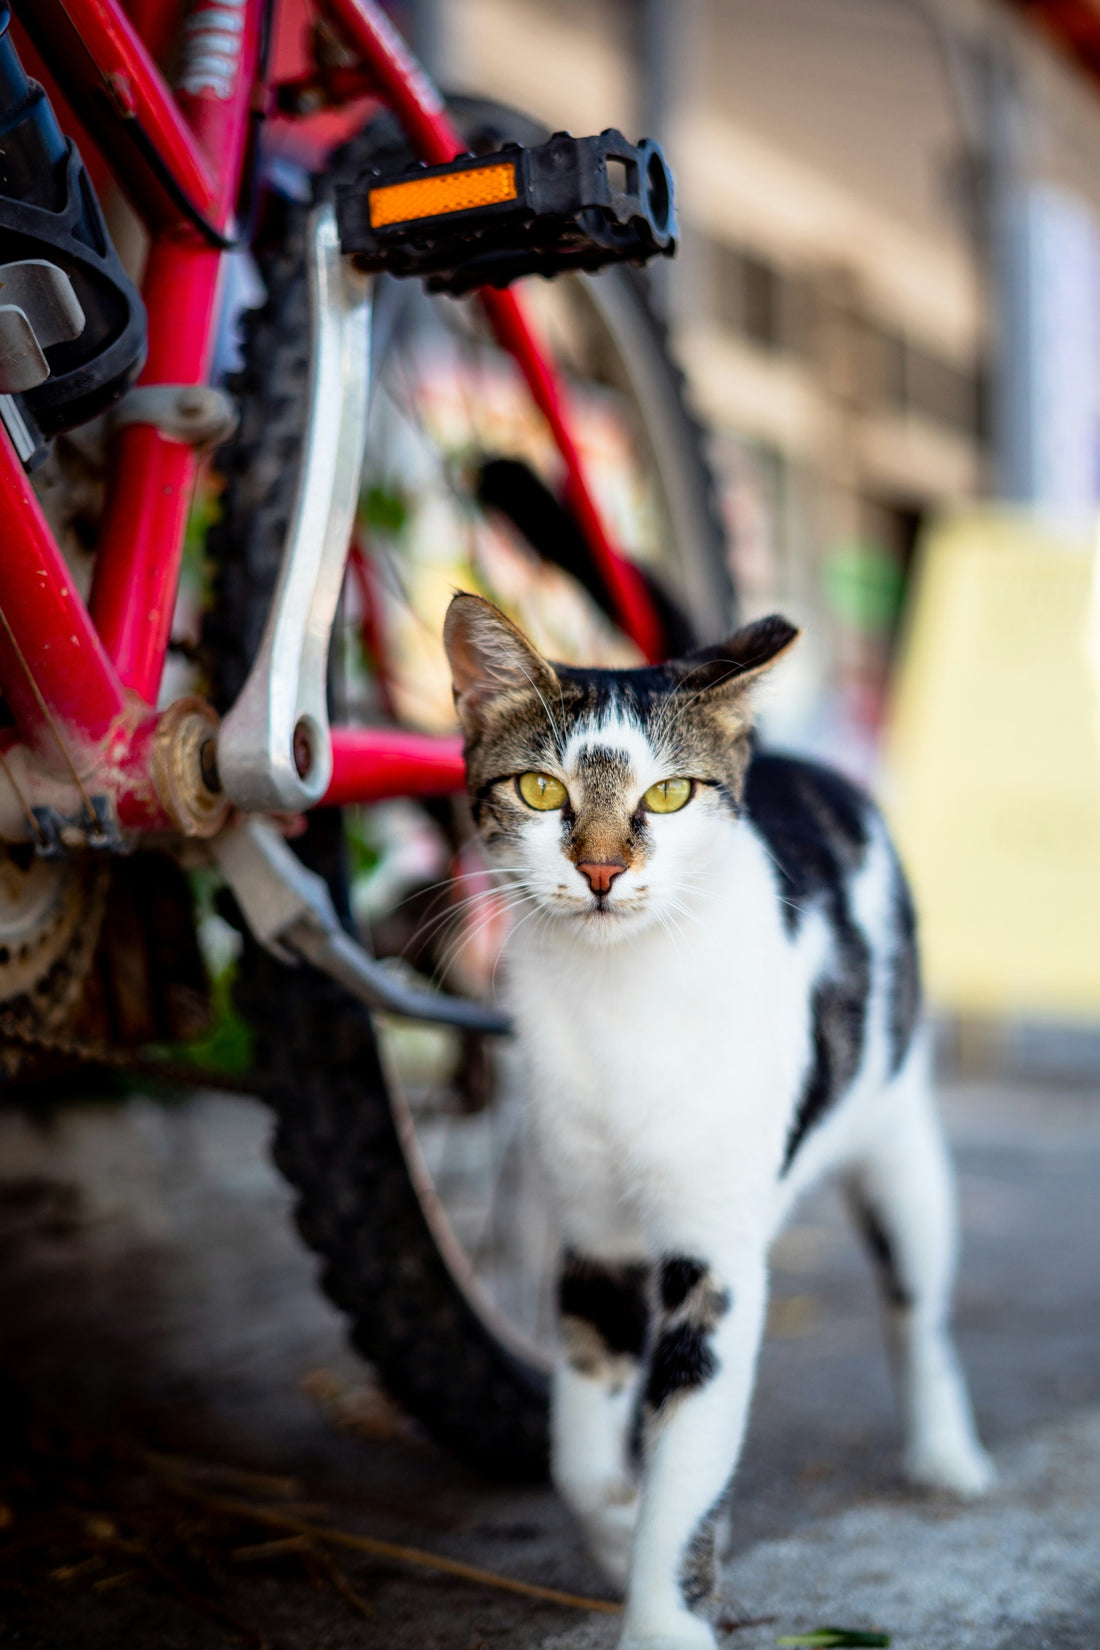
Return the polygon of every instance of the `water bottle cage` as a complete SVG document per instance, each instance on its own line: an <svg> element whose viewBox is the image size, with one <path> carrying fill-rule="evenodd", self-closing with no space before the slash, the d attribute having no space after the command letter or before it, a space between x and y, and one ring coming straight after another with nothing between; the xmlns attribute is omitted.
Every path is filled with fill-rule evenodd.
<svg viewBox="0 0 1100 1650"><path fill-rule="evenodd" d="M676 249L677 228L671 175L658 144L644 140L635 146L611 128L595 137L575 138L563 132L532 148L510 143L491 155L463 156L445 166L412 165L397 173L369 170L336 190L336 215L342 249L363 269L424 278L430 290L459 295L479 286L503 287L523 275L538 273L548 277L569 269L594 271L611 262L644 263L655 255L672 256Z"/></svg>
<svg viewBox="0 0 1100 1650"><path fill-rule="evenodd" d="M92 419L125 392L141 368L146 348L146 318L142 301L112 245L92 184L74 143L65 138L44 88L26 75L11 37L11 12L7 0L0 0L0 264L0 311L0 392L19 400L5 403L0 411L23 461L31 468L45 455L44 439Z"/></svg>
<svg viewBox="0 0 1100 1650"><path fill-rule="evenodd" d="M145 356L146 316L140 296L124 271L111 241L79 154L70 141L65 172L65 201L59 212L0 194L0 242L9 253L29 260L42 259L68 275L86 320L78 336L62 339L44 353L51 372L43 383L25 392L24 403L45 436L87 421L124 393L142 365Z"/></svg>

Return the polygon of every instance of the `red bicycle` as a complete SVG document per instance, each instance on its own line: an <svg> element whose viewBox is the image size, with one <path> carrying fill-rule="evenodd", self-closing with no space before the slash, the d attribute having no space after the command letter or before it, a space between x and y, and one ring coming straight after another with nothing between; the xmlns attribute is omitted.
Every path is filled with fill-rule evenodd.
<svg viewBox="0 0 1100 1650"><path fill-rule="evenodd" d="M550 1238L520 1140L521 1090L489 995L505 919L467 843L460 744L451 731L436 621L455 581L486 588L557 653L647 659L725 631L732 597L699 436L634 264L675 246L671 182L657 146L547 134L501 106L439 97L373 0L323 0L305 61L288 73L271 64L272 0L31 0L0 10L0 507L6 535L0 572L0 1054L11 1082L82 1064L123 1064L194 1041L213 996L232 982L231 1024L248 1045L248 1087L278 1109L277 1162L298 1190L302 1235L325 1259L324 1281L390 1388L444 1440L491 1470L523 1474L543 1467ZM340 119L342 138L315 170L317 110ZM509 283L532 272L561 278L514 293Z"/></svg>

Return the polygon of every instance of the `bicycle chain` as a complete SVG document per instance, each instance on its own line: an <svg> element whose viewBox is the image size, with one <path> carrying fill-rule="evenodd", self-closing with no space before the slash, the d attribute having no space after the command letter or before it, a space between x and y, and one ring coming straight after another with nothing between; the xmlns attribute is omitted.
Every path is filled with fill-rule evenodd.
<svg viewBox="0 0 1100 1650"><path fill-rule="evenodd" d="M49 1029L49 1022L66 1018L75 1005L93 962L106 903L109 877L103 876L94 886L80 940L53 967L48 1004L26 1002L44 1016L46 1024L30 1024L28 1013L19 1014L0 1006L0 1084L20 1075L18 1055L12 1065L4 1057L8 1050L55 1056L79 1066L105 1069L191 1087L209 1087L256 1095L258 1084L226 1072L212 1071L169 1058L150 1058L132 1047L114 1046L102 1039L70 1037L63 1028Z"/></svg>
<svg viewBox="0 0 1100 1650"><path fill-rule="evenodd" d="M168 1058L151 1058L120 1046L114 1047L100 1040L81 1040L54 1033L35 1031L9 1023L8 1017L0 1010L0 1047L15 1045L29 1052L55 1054L80 1066L89 1066L124 1072L129 1075L191 1088L210 1088L262 1098L261 1086L252 1074L244 1077L227 1072L199 1067Z"/></svg>

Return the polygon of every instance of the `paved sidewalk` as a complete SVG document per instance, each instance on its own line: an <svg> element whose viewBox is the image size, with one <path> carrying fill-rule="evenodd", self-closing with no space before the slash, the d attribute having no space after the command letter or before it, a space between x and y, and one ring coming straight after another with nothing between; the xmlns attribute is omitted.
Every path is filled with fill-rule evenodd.
<svg viewBox="0 0 1100 1650"><path fill-rule="evenodd" d="M984 1437L998 1460L1003 1482L987 1504L965 1509L908 1495L897 1478L895 1424L869 1271L830 1193L809 1200L776 1250L770 1326L736 1501L734 1557L723 1577L728 1612L778 1619L728 1638L735 1650L771 1646L777 1634L831 1622L888 1629L898 1650L1097 1650L1100 1628L1100 1089L976 1084L952 1086L945 1106L960 1169L965 1239L957 1321ZM445 1457L387 1405L344 1348L341 1322L315 1290L313 1263L289 1230L287 1193L266 1163L267 1115L249 1101L202 1093L185 1100L71 1105L40 1121L0 1112L0 1373L79 1425L194 1457L293 1476L331 1522L561 1589L598 1593L599 1581L550 1491L486 1486ZM373 1614L362 1620L331 1587L314 1586L298 1561L227 1567L220 1600L281 1650L531 1650L613 1646L614 1622L345 1554L340 1565ZM0 1591L0 1642L29 1650L204 1650L229 1643L223 1629L141 1574L100 1593L82 1584L35 1597Z"/></svg>
<svg viewBox="0 0 1100 1650"><path fill-rule="evenodd" d="M722 1587L726 1611L746 1619L773 1616L777 1624L739 1630L735 1642L743 1650L771 1647L778 1632L807 1631L823 1624L889 1628L893 1650L1095 1650L1100 1643L1100 1408L1069 1421L1054 1424L1002 1453L998 1491L977 1507L957 1508L946 1503L869 1500L835 1515L812 1520L791 1537L758 1542L725 1566ZM604 1650L616 1642L612 1624L589 1625L542 1640L542 1650Z"/></svg>

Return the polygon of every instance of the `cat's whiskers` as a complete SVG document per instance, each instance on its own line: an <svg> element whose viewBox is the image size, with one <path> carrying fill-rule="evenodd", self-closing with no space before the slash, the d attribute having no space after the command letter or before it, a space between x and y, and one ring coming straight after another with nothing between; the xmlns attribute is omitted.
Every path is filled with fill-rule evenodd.
<svg viewBox="0 0 1100 1650"><path fill-rule="evenodd" d="M761 836L761 845L766 855L778 871L781 885L786 882L787 878L786 870ZM776 897L779 902L793 910L801 916L804 912L805 907L798 902L790 899L777 892Z"/></svg>
<svg viewBox="0 0 1100 1650"><path fill-rule="evenodd" d="M526 914L520 922L509 928L495 959L490 984L491 991L495 992L497 971L506 949L517 932L529 922L532 918L541 916L545 921L549 922L549 914L543 907L536 905L534 909Z"/></svg>
<svg viewBox="0 0 1100 1650"><path fill-rule="evenodd" d="M680 946L678 933L664 912L657 910L654 914L660 926L672 942L678 959L682 960L683 953Z"/></svg>
<svg viewBox="0 0 1100 1650"><path fill-rule="evenodd" d="M436 918L434 922L418 930L414 937L424 941L432 937L449 922L461 923L471 909L484 901L485 896L479 894L468 898ZM491 908L485 912L484 921L489 922L502 915L531 896L517 892L506 895L498 891L494 891Z"/></svg>
<svg viewBox="0 0 1100 1650"><path fill-rule="evenodd" d="M485 870L524 874L525 867L503 867L490 866L466 872L459 872L428 885L416 888L390 908L391 913L396 913L412 901L430 893L434 895L402 950L402 955L406 954L412 945L430 938L438 928L461 912L467 906L487 896L502 891L496 886L478 890L447 906L442 912L438 912L440 901L445 900L449 890L461 881L481 877Z"/></svg>
<svg viewBox="0 0 1100 1650"><path fill-rule="evenodd" d="M494 901L498 910L503 900L505 910L509 899L517 890L514 884L478 890L449 905L441 912L436 912L434 908L443 896L439 895L415 929L403 951L403 955L415 943L425 943L436 935L448 922L460 920L471 907L488 900Z"/></svg>
<svg viewBox="0 0 1100 1650"><path fill-rule="evenodd" d="M409 894L388 909L395 912L414 899L430 892L451 887L456 883L481 876L487 873L506 872L523 872L526 868L522 866L502 867L490 862L467 871L453 872L435 882L413 888Z"/></svg>
<svg viewBox="0 0 1100 1650"><path fill-rule="evenodd" d="M686 918L690 918L693 922L698 922L700 913L681 902L671 895L665 895L666 906Z"/></svg>
<svg viewBox="0 0 1100 1650"><path fill-rule="evenodd" d="M432 977L436 983L441 982L465 949L475 941L487 927L502 916L508 916L525 904L537 902L539 896L534 893L516 894L502 910L498 908L486 914L473 930L466 928L452 941L434 969Z"/></svg>

